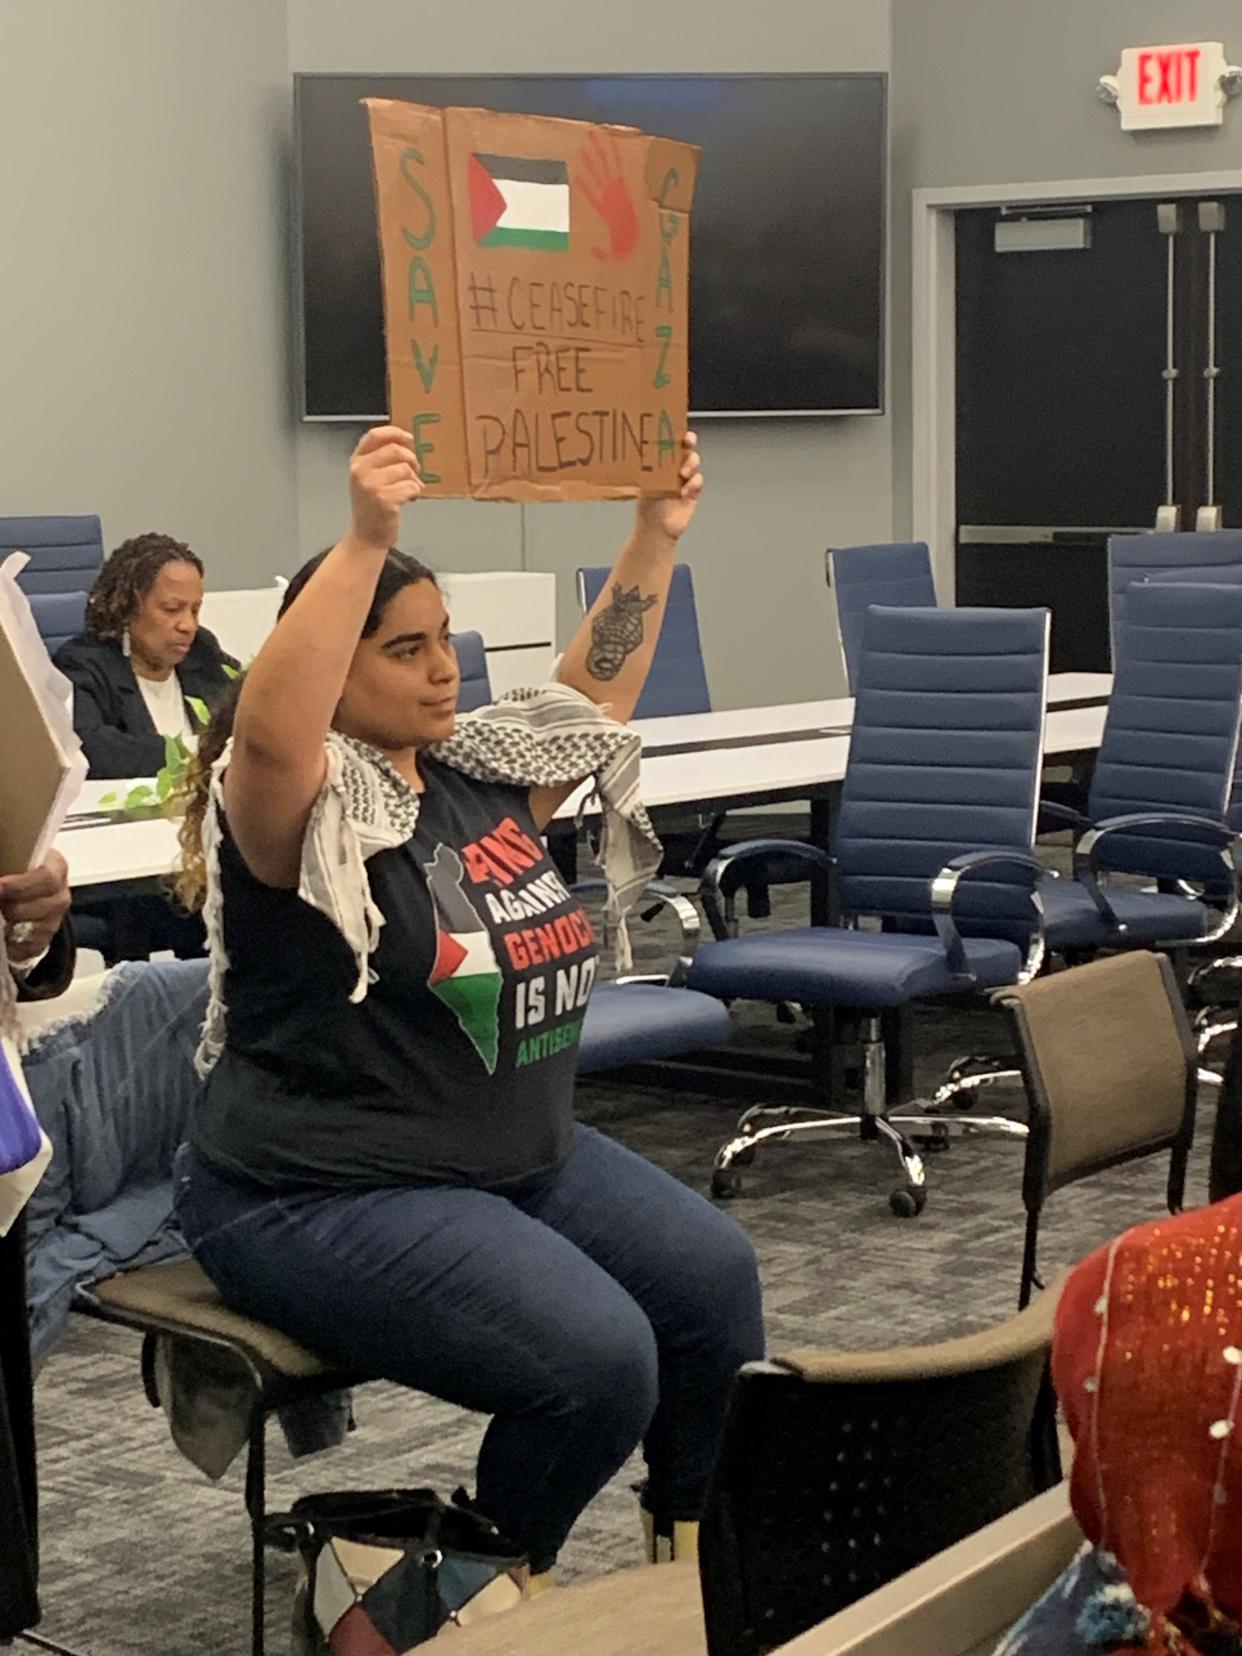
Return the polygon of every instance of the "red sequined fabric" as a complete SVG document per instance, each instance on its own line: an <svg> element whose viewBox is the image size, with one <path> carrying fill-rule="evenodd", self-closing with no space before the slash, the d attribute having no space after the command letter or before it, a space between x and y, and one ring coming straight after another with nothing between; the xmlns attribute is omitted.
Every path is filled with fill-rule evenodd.
<svg viewBox="0 0 1242 1656"><path fill-rule="evenodd" d="M1054 1382L1076 1445L1071 1487L1073 1509L1087 1537L1116 1556L1139 1601L1152 1615L1149 1651L1212 1652L1237 1631L1242 1610L1242 1446L1238 1443L1242 1364L1242 1195L1210 1207L1136 1228L1086 1260L1070 1278L1058 1310L1053 1358Z"/></svg>

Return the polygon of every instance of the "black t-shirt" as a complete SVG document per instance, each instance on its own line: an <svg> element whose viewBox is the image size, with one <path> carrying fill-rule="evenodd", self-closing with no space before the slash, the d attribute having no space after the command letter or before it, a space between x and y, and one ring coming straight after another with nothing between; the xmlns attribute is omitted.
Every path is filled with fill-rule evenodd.
<svg viewBox="0 0 1242 1656"><path fill-rule="evenodd" d="M268 887L253 877L226 832L221 849L227 1036L192 1122L191 1141L205 1159L263 1183L374 1186L423 1180L496 1187L557 1165L568 1149L577 1046L599 955L592 926L546 856L523 789L472 781L446 766L426 760L418 824L410 841L367 859L372 895L384 916L366 999L350 1003L357 973L349 949L331 922L290 890Z"/></svg>

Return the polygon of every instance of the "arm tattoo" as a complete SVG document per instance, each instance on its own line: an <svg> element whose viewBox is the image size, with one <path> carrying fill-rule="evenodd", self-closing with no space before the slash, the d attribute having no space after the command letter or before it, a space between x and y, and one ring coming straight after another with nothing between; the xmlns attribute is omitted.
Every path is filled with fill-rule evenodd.
<svg viewBox="0 0 1242 1656"><path fill-rule="evenodd" d="M620 673L628 656L642 645L644 634L643 614L657 604L657 595L642 596L637 585L625 592L619 583L613 583L612 600L592 621L592 642L586 658L587 672L599 681L611 681Z"/></svg>

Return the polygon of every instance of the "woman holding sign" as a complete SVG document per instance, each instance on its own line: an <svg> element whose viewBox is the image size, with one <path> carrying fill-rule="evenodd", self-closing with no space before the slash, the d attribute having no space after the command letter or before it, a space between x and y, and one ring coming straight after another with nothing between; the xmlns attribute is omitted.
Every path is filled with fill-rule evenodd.
<svg viewBox="0 0 1242 1656"><path fill-rule="evenodd" d="M457 721L458 672L442 597L429 570L390 547L421 488L411 435L391 425L367 433L350 461L350 531L290 583L281 620L241 685L232 722L222 709L199 750L199 794L185 822L186 895L205 900L215 991L199 1060L209 1073L180 1197L181 1220L197 1256L231 1304L281 1329L341 1369L394 1380L491 1415L477 1471L477 1506L546 1573L579 1513L642 1441L649 1471L643 1502L654 1526L690 1551L732 1378L764 1345L754 1252L739 1227L672 1177L572 1119L575 1050L599 952L589 921L550 863L539 835L576 785L594 776L606 819L602 859L623 960L625 913L658 863L659 847L637 797L638 739L625 728L653 660L678 542L694 515L703 482L693 437L686 438L678 495L643 499L609 586L564 655L557 683Z"/></svg>

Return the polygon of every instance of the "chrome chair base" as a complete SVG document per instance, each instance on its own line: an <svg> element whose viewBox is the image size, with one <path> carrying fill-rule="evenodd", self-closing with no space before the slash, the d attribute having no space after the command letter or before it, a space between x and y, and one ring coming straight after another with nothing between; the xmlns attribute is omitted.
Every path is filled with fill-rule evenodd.
<svg viewBox="0 0 1242 1656"><path fill-rule="evenodd" d="M948 1075L932 1096L931 1109L936 1110L950 1106L960 1110L970 1109L975 1093L984 1088L999 1083L1022 1085L1022 1072L993 1055L971 1054L958 1059L950 1067Z"/></svg>
<svg viewBox="0 0 1242 1656"><path fill-rule="evenodd" d="M1021 1080L1020 1072L1012 1070L957 1074L965 1066L992 1060L967 1058L954 1065L949 1079L931 1098L891 1112L886 1103L885 1051L879 1018L864 1019L861 1029L864 1058L864 1095L862 1109L856 1113L824 1110L805 1105L754 1104L740 1116L735 1136L723 1145L715 1157L711 1180L711 1195L723 1201L741 1193L741 1169L753 1163L757 1149L768 1143L816 1142L848 1132L888 1145L897 1156L903 1182L890 1192L889 1205L896 1217L911 1218L924 1211L927 1193L924 1160L914 1139L925 1136L936 1148L956 1137L987 1136L1024 1140L1029 1136L1026 1124L1003 1116L978 1116L965 1113L970 1107L957 1099L998 1079Z"/></svg>
<svg viewBox="0 0 1242 1656"><path fill-rule="evenodd" d="M913 1144L883 1115L820 1112L808 1106L758 1106L751 1107L740 1120L738 1134L721 1148L715 1159L711 1181L712 1196L724 1200L741 1193L741 1177L737 1169L753 1162L756 1149L764 1143L826 1139L847 1131L885 1142L895 1151L904 1180L889 1196L890 1208L900 1217L912 1217L921 1212L926 1202L925 1167ZM770 1125L757 1125L772 1118Z"/></svg>

